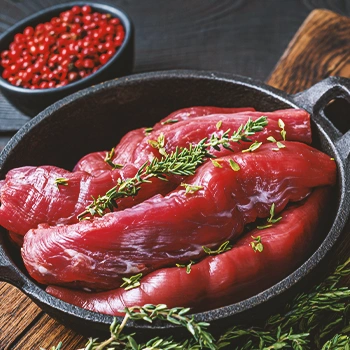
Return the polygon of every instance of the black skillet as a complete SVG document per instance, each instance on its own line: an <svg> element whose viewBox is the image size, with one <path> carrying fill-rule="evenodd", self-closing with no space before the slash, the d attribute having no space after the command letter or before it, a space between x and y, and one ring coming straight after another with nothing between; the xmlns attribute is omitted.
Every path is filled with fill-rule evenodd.
<svg viewBox="0 0 350 350"><path fill-rule="evenodd" d="M110 149L129 130L144 126L149 126L176 109L198 105L211 105L233 107L251 106L261 111L269 111L286 108L304 108L312 114L314 142L315 146L334 157L338 167L338 184L334 191L335 204L330 205L331 225L324 234L324 239L302 266L280 282L259 294L243 301L210 311L196 314L196 319L208 321L215 324L227 323L233 317L235 322L258 315L265 315L278 300L285 300L292 289L299 288L305 276L317 267L331 249L338 238L348 218L350 209L349 170L350 131L343 136L325 116L324 109L333 99L342 98L350 102L350 81L342 78L329 78L296 95L290 95L251 79L219 73L195 71L169 71L142 74L111 81L78 92L52 105L29 122L14 136L0 155L0 178L4 178L8 170L15 167L30 165L52 164L70 169L82 155L93 151ZM69 327L86 331L108 329L106 325L111 323L112 317L87 311L63 302L45 293L44 288L29 278L22 264L19 252L12 247L3 229L0 235L0 279L12 284L26 294L47 313ZM158 333L174 326L163 323L149 324L129 322L130 330L147 329L147 335L153 329Z"/></svg>

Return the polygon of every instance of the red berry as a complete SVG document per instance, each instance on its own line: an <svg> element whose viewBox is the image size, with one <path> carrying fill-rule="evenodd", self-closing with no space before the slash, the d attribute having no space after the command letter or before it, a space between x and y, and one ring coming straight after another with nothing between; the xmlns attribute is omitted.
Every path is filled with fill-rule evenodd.
<svg viewBox="0 0 350 350"><path fill-rule="evenodd" d="M85 59L83 62L83 67L88 69L92 69L94 67L94 63L93 60L89 59Z"/></svg>
<svg viewBox="0 0 350 350"><path fill-rule="evenodd" d="M93 12L89 4L81 7L75 6L68 10L61 13L47 22L38 24L35 28L29 26L24 29L23 33L17 33L8 50L4 50L1 54L1 64L4 69L1 76L14 85L29 88L46 88L61 87L85 77L97 71L102 65L107 63L122 43L125 36L125 30L118 18L112 18L110 14L104 14Z"/></svg>
<svg viewBox="0 0 350 350"><path fill-rule="evenodd" d="M102 54L99 59L100 63L103 65L109 61L110 57L108 54Z"/></svg>
<svg viewBox="0 0 350 350"><path fill-rule="evenodd" d="M84 15L92 13L91 12L91 7L88 5L86 5L82 7L81 10L81 11Z"/></svg>
<svg viewBox="0 0 350 350"><path fill-rule="evenodd" d="M40 83L39 88L43 89L48 88L48 82L44 81Z"/></svg>
<svg viewBox="0 0 350 350"><path fill-rule="evenodd" d="M41 79L40 75L38 74L34 74L31 81L32 81L32 84L37 85L38 85L38 84Z"/></svg>
<svg viewBox="0 0 350 350"><path fill-rule="evenodd" d="M4 69L3 74L2 72L2 76L4 79L8 79L11 75L10 71L8 69Z"/></svg>
<svg viewBox="0 0 350 350"><path fill-rule="evenodd" d="M69 82L71 82L77 80L78 76L79 75L75 72L71 72L69 73L68 74L68 78Z"/></svg>
<svg viewBox="0 0 350 350"><path fill-rule="evenodd" d="M77 15L81 13L81 8L78 6L73 6L71 10L74 15Z"/></svg>
<svg viewBox="0 0 350 350"><path fill-rule="evenodd" d="M121 21L117 18L114 18L110 19L109 23L112 25L114 25L114 26L119 24L120 22Z"/></svg>
<svg viewBox="0 0 350 350"><path fill-rule="evenodd" d="M24 35L27 36L32 36L34 33L34 31L33 27L26 27L23 32Z"/></svg>

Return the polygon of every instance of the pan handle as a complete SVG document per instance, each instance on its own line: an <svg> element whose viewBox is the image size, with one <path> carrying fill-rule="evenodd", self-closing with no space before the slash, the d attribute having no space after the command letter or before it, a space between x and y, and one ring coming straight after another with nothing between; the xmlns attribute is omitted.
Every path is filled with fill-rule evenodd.
<svg viewBox="0 0 350 350"><path fill-rule="evenodd" d="M0 281L7 282L21 289L25 286L26 282L24 278L22 278L20 271L15 266L8 256L7 252L5 251L4 244L4 238L1 232L0 233Z"/></svg>
<svg viewBox="0 0 350 350"><path fill-rule="evenodd" d="M345 100L350 104L350 79L338 77L328 77L328 78L314 85L308 89L292 96L292 98L297 105L307 110L320 125L325 129L337 148L341 157L345 160L349 159L350 149L350 130L349 130L344 134L335 127L331 120L326 117L324 110L329 103L334 99L341 98ZM350 129L350 115L349 117L348 124Z"/></svg>

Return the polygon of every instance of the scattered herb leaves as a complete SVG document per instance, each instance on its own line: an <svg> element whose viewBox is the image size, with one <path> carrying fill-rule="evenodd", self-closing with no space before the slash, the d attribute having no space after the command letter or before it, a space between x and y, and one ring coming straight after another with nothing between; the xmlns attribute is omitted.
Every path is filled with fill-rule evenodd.
<svg viewBox="0 0 350 350"><path fill-rule="evenodd" d="M183 183L182 182L180 186L185 187L185 194L192 194L198 191L199 190L203 189L203 186L194 185Z"/></svg>
<svg viewBox="0 0 350 350"><path fill-rule="evenodd" d="M254 239L253 240L250 244L254 252L262 252L264 248L261 240L261 236L257 236L257 237L252 236L250 237Z"/></svg>
<svg viewBox="0 0 350 350"><path fill-rule="evenodd" d="M57 186L58 189L59 187L59 185L66 186L68 186L68 183L69 179L65 178L56 178L54 182Z"/></svg>
<svg viewBox="0 0 350 350"><path fill-rule="evenodd" d="M122 280L125 282L119 287L126 289L124 290L128 290L139 287L141 285L140 280L142 276L142 273L139 273L139 274L132 276L128 278L127 277L123 277Z"/></svg>
<svg viewBox="0 0 350 350"><path fill-rule="evenodd" d="M232 249L232 246L229 241L225 241L227 242L222 243L218 249L214 250L211 249L205 246L202 246L203 249L206 254L211 255L217 255L223 253Z"/></svg>

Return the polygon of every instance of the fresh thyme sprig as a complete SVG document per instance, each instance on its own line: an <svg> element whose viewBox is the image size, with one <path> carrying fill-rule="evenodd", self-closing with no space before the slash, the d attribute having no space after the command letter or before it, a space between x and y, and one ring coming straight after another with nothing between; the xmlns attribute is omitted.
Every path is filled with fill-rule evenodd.
<svg viewBox="0 0 350 350"><path fill-rule="evenodd" d="M189 261L191 262L186 265L180 264L176 264L176 267L185 268L186 268L186 273L189 274L190 274L191 270L193 264L195 264L195 261L191 260Z"/></svg>
<svg viewBox="0 0 350 350"><path fill-rule="evenodd" d="M153 305L149 304L142 307L137 306L125 309L126 314L120 325L115 318L110 327L110 338L100 343L95 339L90 338L84 350L121 349L145 350L158 349L200 349L205 348L215 350L216 348L214 344L215 340L211 334L205 330L210 324L203 322L196 322L193 317L186 316L190 309L181 307L169 309L165 304ZM128 320L133 320L137 321L142 320L151 323L156 319L165 321L187 328L193 338L180 343L175 342L171 337L164 339L158 337L152 339L144 345L139 345L132 335L123 334L122 332ZM195 347L191 346L195 343Z"/></svg>
<svg viewBox="0 0 350 350"><path fill-rule="evenodd" d="M268 228L274 226L272 225L278 222L282 219L282 216L278 217L279 218L274 218L275 214L275 204L273 203L270 208L270 216L267 220L267 224L262 226L257 226L257 229L261 229L260 230Z"/></svg>
<svg viewBox="0 0 350 350"><path fill-rule="evenodd" d="M261 238L261 236L257 236L257 237L252 236L250 237L254 239L253 240L250 244L254 252L262 252L264 248L263 245Z"/></svg>
<svg viewBox="0 0 350 350"><path fill-rule="evenodd" d="M146 137L147 136L153 131L153 127L148 127L144 129L144 133Z"/></svg>
<svg viewBox="0 0 350 350"><path fill-rule="evenodd" d="M204 188L202 187L204 186L193 185L185 183L182 183L179 185L185 188L185 194L192 194Z"/></svg>
<svg viewBox="0 0 350 350"><path fill-rule="evenodd" d="M123 165L115 163L114 164L112 160L115 154L115 148L112 148L110 152L106 152L106 155L104 159L105 162L113 168L111 169L122 169L123 167Z"/></svg>
<svg viewBox="0 0 350 350"><path fill-rule="evenodd" d="M280 133L284 141L286 140L286 137L285 124L282 119L278 119L278 126L279 126L281 130Z"/></svg>
<svg viewBox="0 0 350 350"><path fill-rule="evenodd" d="M231 242L227 241L223 243L222 243L218 249L214 250L211 249L205 246L202 246L202 248L206 254L211 255L217 255L223 253L232 249L232 245L228 244Z"/></svg>
<svg viewBox="0 0 350 350"><path fill-rule="evenodd" d="M141 273L138 274L133 276L127 278L127 277L122 278L122 280L125 282L119 287L126 289L124 290L128 290L139 287L141 285L140 280L143 274Z"/></svg>
<svg viewBox="0 0 350 350"><path fill-rule="evenodd" d="M146 305L142 308L137 306L129 309L123 321L119 324L115 318L110 328L111 335L109 339L101 342L96 339L90 338L85 348L79 350L163 350L167 349L180 350L195 350L206 349L217 350L221 349L236 350L255 350L284 349L307 350L319 349L326 350L349 350L350 344L350 325L349 321L350 311L350 288L338 286L342 277L350 275L350 258L343 264L338 266L336 270L320 284L312 288L309 292L298 295L291 303L287 305L282 313L269 317L264 326L240 326L236 325L228 329L215 341L212 335L207 331L208 323L198 323L187 315L189 308L177 308L169 309L164 305ZM171 337L165 339L158 337L153 338L145 343L137 343L136 334L127 334L123 332L128 319L151 321L158 319L185 327L191 332L192 338L179 341ZM56 347L52 347L51 350L64 350L61 343Z"/></svg>
<svg viewBox="0 0 350 350"><path fill-rule="evenodd" d="M65 178L56 178L54 182L57 186L59 189L59 185L68 186L68 183L69 179Z"/></svg>
<svg viewBox="0 0 350 350"><path fill-rule="evenodd" d="M177 119L169 119L161 123L162 125L173 124L179 122L179 120Z"/></svg>
<svg viewBox="0 0 350 350"><path fill-rule="evenodd" d="M118 207L116 201L121 198L132 196L136 196L141 187L141 184L151 182L150 178L157 178L166 181L168 175L175 175L186 176L193 175L198 167L205 162L205 158L211 158L213 157L208 150L211 146L216 150L220 150L220 146L230 150L230 142L251 141L248 137L262 130L268 124L267 117L262 116L254 121L250 119L229 137L230 131L229 129L220 136L213 134L210 139L205 138L196 145L191 145L187 148L177 149L173 152L167 155L164 148L165 144L165 136L161 133L157 140L148 140L151 146L162 150L163 155L161 159L153 158L153 160L142 165L134 177L124 180L119 179L117 185L107 191L105 195L94 198L91 204L87 206L86 210L78 215L78 219L81 220L87 215L98 215L103 216L107 210L112 211Z"/></svg>

